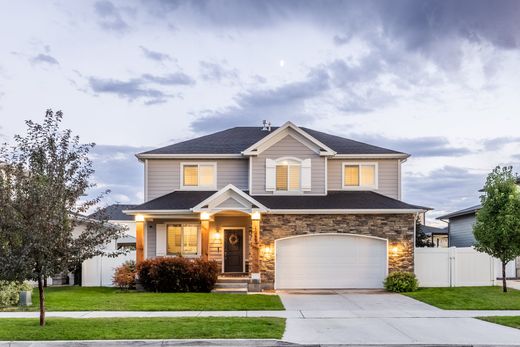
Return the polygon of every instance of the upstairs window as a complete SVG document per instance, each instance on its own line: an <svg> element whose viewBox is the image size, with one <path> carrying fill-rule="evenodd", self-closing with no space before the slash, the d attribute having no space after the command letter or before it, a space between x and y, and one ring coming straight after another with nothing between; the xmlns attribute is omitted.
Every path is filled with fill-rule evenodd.
<svg viewBox="0 0 520 347"><path fill-rule="evenodd" d="M216 163L181 163L181 189L185 189L187 190L191 189L195 190L197 189L204 190L202 189L215 190L216 188Z"/></svg>
<svg viewBox="0 0 520 347"><path fill-rule="evenodd" d="M284 160L286 161L277 162L276 167L276 191L301 191L301 166L300 162L289 160Z"/></svg>
<svg viewBox="0 0 520 347"><path fill-rule="evenodd" d="M378 184L377 179L377 163L343 163L343 189L377 189Z"/></svg>
<svg viewBox="0 0 520 347"><path fill-rule="evenodd" d="M193 224L193 225L186 224L186 225L177 224L175 225L167 225L167 255L176 255L191 256L199 254L199 230L198 225Z"/></svg>

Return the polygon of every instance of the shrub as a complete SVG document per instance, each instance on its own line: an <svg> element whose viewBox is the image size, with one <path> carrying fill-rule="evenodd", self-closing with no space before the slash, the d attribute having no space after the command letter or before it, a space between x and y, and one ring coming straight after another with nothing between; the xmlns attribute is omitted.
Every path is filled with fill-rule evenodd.
<svg viewBox="0 0 520 347"><path fill-rule="evenodd" d="M418 281L414 273L408 272L391 272L387 277L384 282L384 286L386 290L399 293L402 292L409 292L416 291L419 285Z"/></svg>
<svg viewBox="0 0 520 347"><path fill-rule="evenodd" d="M20 282L0 281L0 307L14 306L19 303L19 295L20 291L32 291L33 287L30 283L26 281L24 282Z"/></svg>
<svg viewBox="0 0 520 347"><path fill-rule="evenodd" d="M115 269L115 273L114 274L112 283L116 286L123 290L126 290L135 288L136 276L137 271L136 270L136 265L134 261L130 260L131 261L127 261Z"/></svg>
<svg viewBox="0 0 520 347"><path fill-rule="evenodd" d="M145 290L159 292L208 292L212 290L217 280L218 272L217 264L213 261L207 261L200 259L193 260L180 257L160 257L153 259L148 259L139 264L138 273L140 281Z"/></svg>

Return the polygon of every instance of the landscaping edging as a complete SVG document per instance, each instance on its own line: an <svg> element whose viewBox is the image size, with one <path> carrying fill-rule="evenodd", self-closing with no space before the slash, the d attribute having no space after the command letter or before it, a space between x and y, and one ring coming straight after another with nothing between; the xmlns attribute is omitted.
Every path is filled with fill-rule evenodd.
<svg viewBox="0 0 520 347"><path fill-rule="evenodd" d="M88 346L118 347L133 346L131 347L150 346L171 346L194 347L208 346L215 347L280 347L301 346L301 345L274 339L185 339L163 340L160 339L156 340L86 340L64 341L0 341L0 347L42 347L46 346L59 347L90 347Z"/></svg>

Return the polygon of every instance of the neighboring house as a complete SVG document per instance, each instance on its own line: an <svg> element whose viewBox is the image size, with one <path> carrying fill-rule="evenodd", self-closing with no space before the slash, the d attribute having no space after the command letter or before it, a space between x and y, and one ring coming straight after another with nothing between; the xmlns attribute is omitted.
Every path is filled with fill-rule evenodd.
<svg viewBox="0 0 520 347"><path fill-rule="evenodd" d="M476 221L476 215L482 206L479 204L460 210L438 217L437 219L445 221L448 223L449 242L449 247L472 247L476 241L473 232L473 227ZM515 264L517 265L510 264L511 271L508 272L511 276L520 275L520 258L517 258ZM516 184L520 186L520 179L518 179Z"/></svg>
<svg viewBox="0 0 520 347"><path fill-rule="evenodd" d="M122 211L135 207L137 205L121 204L113 204L102 209L88 216L89 218L98 219L107 219L110 223L120 225L126 227L126 235L110 243L106 248L107 251L112 251L124 248L131 252L115 257L97 256L83 262L81 269L81 283L76 283L85 286L112 286L112 278L115 268L128 260L135 260L136 234L136 223L133 217L123 213Z"/></svg>
<svg viewBox="0 0 520 347"><path fill-rule="evenodd" d="M449 241L449 235L447 227L443 228L433 227L434 226L421 225L421 230L430 238L431 244L435 247L439 247L444 248L448 247Z"/></svg>
<svg viewBox="0 0 520 347"><path fill-rule="evenodd" d="M145 202L123 212L135 216L137 261L162 256L200 257L216 261L223 273L248 278L255 288L300 289L331 288L379 288L389 271L414 271L415 219L427 209L401 201L401 165L410 155L297 126L287 121L282 127L237 127L138 154L137 158L144 164L144 188Z"/></svg>

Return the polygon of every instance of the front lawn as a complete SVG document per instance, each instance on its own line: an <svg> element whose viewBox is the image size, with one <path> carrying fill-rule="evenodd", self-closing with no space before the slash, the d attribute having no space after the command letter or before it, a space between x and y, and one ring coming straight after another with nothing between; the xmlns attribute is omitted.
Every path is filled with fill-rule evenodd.
<svg viewBox="0 0 520 347"><path fill-rule="evenodd" d="M520 329L520 316L506 316L496 317L492 316L494 317L479 317L479 319L493 323L502 325L518 329Z"/></svg>
<svg viewBox="0 0 520 347"><path fill-rule="evenodd" d="M465 287L443 288L421 288L417 291L403 294L410 297L442 309L453 310L520 310L520 291L508 288L508 293L503 293L501 287L495 286L489 286L485 287Z"/></svg>
<svg viewBox="0 0 520 347"><path fill-rule="evenodd" d="M46 306L48 311L166 311L196 311L200 310L213 311L254 310L285 310L278 295L263 295L259 294L251 295L208 293L155 293L131 291L127 292L122 292L115 288L99 287L50 287L45 290L46 298ZM36 288L32 295L33 305L29 310L37 310L39 303L38 294Z"/></svg>
<svg viewBox="0 0 520 347"><path fill-rule="evenodd" d="M191 317L189 318L99 318L85 319L53 318L47 319L47 324L43 328L38 325L38 319L0 319L0 340L23 340L27 341L50 340L95 340L136 339L236 339L256 339L265 338L280 339L285 329L285 318L233 318L211 317Z"/></svg>

